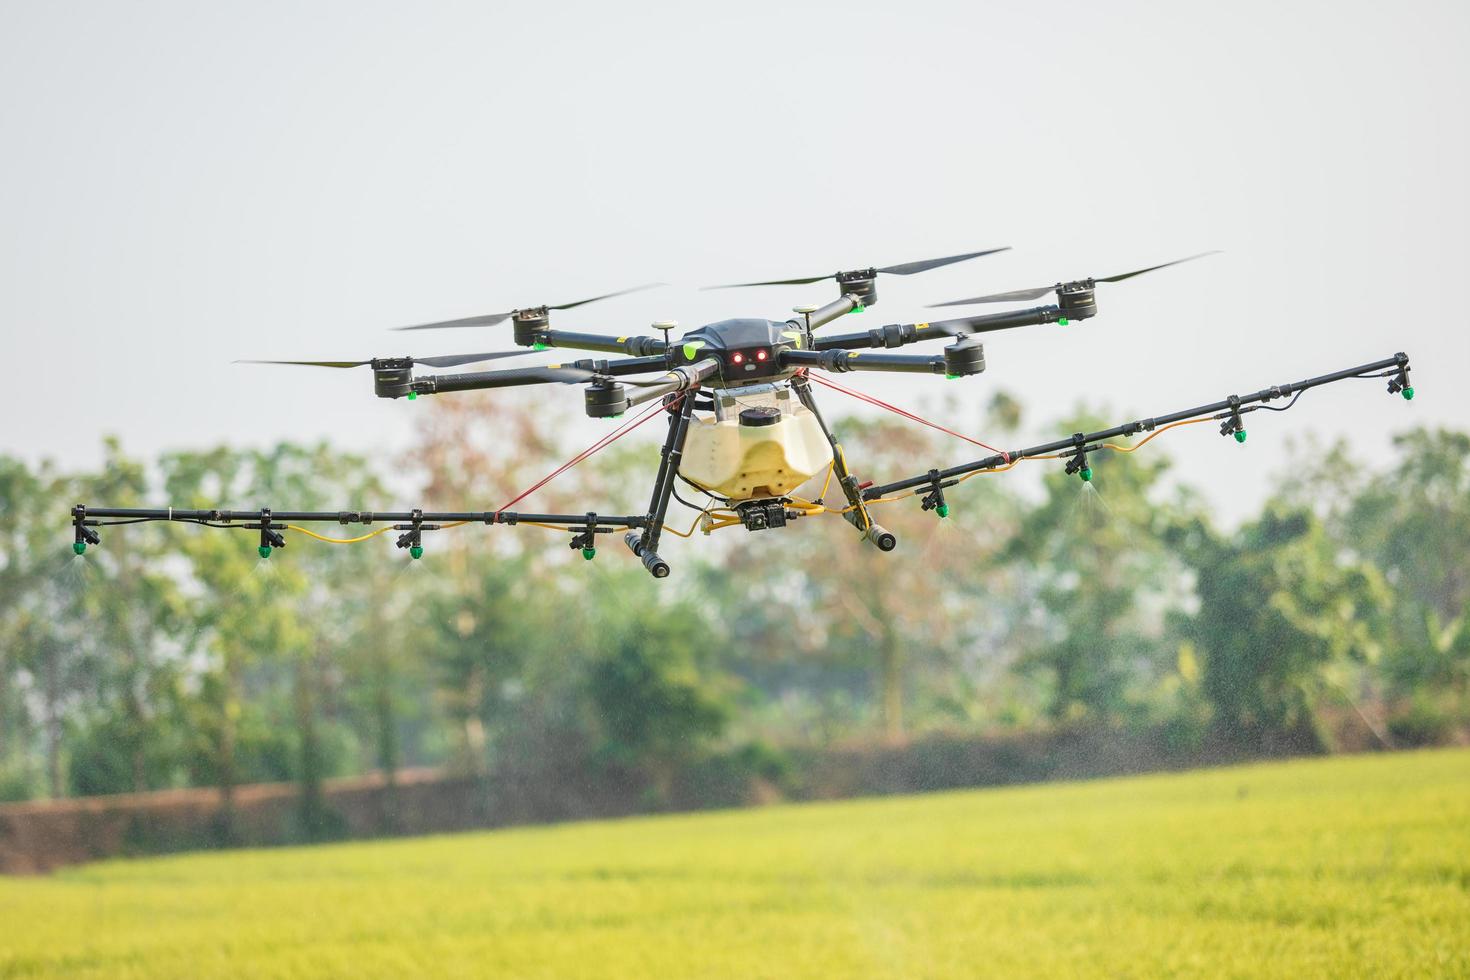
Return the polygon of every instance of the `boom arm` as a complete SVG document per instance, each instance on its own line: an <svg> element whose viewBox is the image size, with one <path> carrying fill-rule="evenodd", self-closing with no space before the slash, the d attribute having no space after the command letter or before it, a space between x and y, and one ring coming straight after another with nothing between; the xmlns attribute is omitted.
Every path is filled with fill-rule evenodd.
<svg viewBox="0 0 1470 980"><path fill-rule="evenodd" d="M1275 386L1242 396L1232 395L1222 400L1157 417L1137 420L1092 433L1077 433L1068 438L992 456L863 490L863 499L871 501L902 491L929 488L933 502L943 505L942 490L977 472L1005 468L1023 459L1058 454L1069 458L1067 471L1079 473L1088 480L1091 472L1086 463L1087 453L1099 450L1104 440L1154 431L1170 424L1207 417L1222 419L1221 433L1243 441L1242 415L1267 406L1263 403L1290 396L1292 402L1277 411L1289 408L1302 393L1313 388L1351 378L1391 377L1387 390L1412 399L1413 390L1408 381L1409 357L1401 351L1392 357L1298 382Z"/></svg>

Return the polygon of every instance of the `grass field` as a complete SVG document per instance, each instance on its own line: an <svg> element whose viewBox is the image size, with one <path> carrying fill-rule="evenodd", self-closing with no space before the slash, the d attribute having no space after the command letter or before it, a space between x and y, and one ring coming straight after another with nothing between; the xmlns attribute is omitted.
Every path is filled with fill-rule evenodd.
<svg viewBox="0 0 1470 980"><path fill-rule="evenodd" d="M425 839L110 862L36 879L0 880L0 976L193 977L230 976L889 976L1012 975L1470 976L1470 751L1433 752L1290 762L1183 774L549 827Z"/></svg>

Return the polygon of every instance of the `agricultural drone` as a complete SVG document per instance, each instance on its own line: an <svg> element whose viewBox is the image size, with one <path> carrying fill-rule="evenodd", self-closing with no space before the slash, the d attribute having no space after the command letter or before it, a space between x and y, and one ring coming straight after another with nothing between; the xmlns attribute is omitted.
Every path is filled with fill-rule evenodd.
<svg viewBox="0 0 1470 980"><path fill-rule="evenodd" d="M592 559L599 535L621 532L629 549L656 579L668 576L671 568L657 553L672 499L698 512L696 523L706 534L720 528L777 529L814 514L838 514L880 552L893 551L898 539L871 518L874 505L912 496L941 519L950 513L945 491L974 475L1008 469L1027 459L1059 459L1084 482L1092 479L1089 455L1107 449L1128 451L1170 427L1216 420L1222 435L1245 442L1244 415L1257 410L1285 411L1308 389L1351 378L1388 378L1388 392L1412 399L1405 353L1319 376L1009 452L967 438L992 453L980 459L879 485L856 476L814 399L814 384L825 385L954 435L950 430L836 383L827 375L867 371L919 373L955 378L979 374L987 367L980 334L1019 327L1086 320L1097 314L1097 287L1203 257L1198 255L1112 276L1083 279L935 304L939 307L1028 302L1054 292L1056 301L1046 305L923 322L890 324L851 333L821 334L822 327L877 304L879 276L906 276L1005 250L992 249L903 264L708 288L738 288L836 281L838 297L825 305L798 307L787 321L737 317L705 325L674 338L675 321L653 323L660 335L618 336L565 331L551 327L551 314L633 292L625 290L567 304L538 306L398 329L493 328L508 320L517 350L427 357L381 357L360 361L255 361L342 369L369 367L377 396L390 399L542 384L582 385L589 417L618 420L636 406L648 406L535 486L493 511L327 512L92 508L79 504L71 510L77 555L100 540L96 527L161 520L258 531L261 558L286 544L285 532L296 531L333 543L352 543L392 530L413 558L422 557L424 534L461 524L531 525L569 531L571 548ZM554 477L658 414L666 418L667 430L647 510L633 515L528 513L508 509ZM621 355L534 367L444 374L414 374L418 365L448 369L552 348ZM386 525L356 538L328 538L301 524ZM948 342L938 354L904 354L891 351L936 340ZM821 491L811 500L795 495L802 485L822 477ZM678 492L681 483L704 498L692 504ZM826 503L834 478L844 503ZM1132 447L1109 441L1144 434Z"/></svg>

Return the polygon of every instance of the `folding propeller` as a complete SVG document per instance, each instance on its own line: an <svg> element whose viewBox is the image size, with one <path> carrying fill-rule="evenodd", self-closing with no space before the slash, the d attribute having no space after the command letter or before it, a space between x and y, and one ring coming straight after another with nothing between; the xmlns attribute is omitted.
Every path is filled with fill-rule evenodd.
<svg viewBox="0 0 1470 980"><path fill-rule="evenodd" d="M1009 246L999 248L876 268L877 273L896 275L910 275L966 260L1009 250ZM834 279L846 273L839 272L809 277L701 287L707 289L737 288L755 286L809 284L828 279Z"/></svg>
<svg viewBox="0 0 1470 980"><path fill-rule="evenodd" d="M545 366L511 369L518 377L573 384L610 376L581 368L550 365ZM436 367L448 367L533 353L529 350L434 356L425 358L377 359L381 361L390 360L407 361L409 367L420 364ZM373 365L373 361L238 360L233 363L311 366L333 368L348 368ZM648 387L665 384L665 380L642 380L621 376L613 379L631 386Z"/></svg>
<svg viewBox="0 0 1470 980"><path fill-rule="evenodd" d="M1063 284L1058 283L1050 285L933 304L929 308L988 303L1020 302L1037 299L1060 288ZM1149 272L1190 261L1213 254L1218 254L1218 249L1156 265L1108 277L1098 277L1091 280L1096 283L1119 282Z"/></svg>
<svg viewBox="0 0 1470 980"><path fill-rule="evenodd" d="M512 317L521 310L513 310L506 312L489 314L458 319L393 328L398 331L490 326L498 324ZM595 302L665 285L664 283L650 283L561 305L549 305L543 308L549 310L568 310ZM542 307L533 307L527 309L539 309Z"/></svg>
<svg viewBox="0 0 1470 980"><path fill-rule="evenodd" d="M445 355L417 358L405 358L413 363L439 367L447 367L518 356L534 352L530 350L519 350L469 354ZM334 368L347 368L372 365L373 360L346 361L259 360L238 360L233 363L264 364L277 364Z"/></svg>

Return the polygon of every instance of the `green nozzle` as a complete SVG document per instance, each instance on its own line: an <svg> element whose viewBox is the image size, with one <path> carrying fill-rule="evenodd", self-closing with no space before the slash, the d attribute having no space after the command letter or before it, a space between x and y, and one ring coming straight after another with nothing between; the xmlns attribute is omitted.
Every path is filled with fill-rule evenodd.
<svg viewBox="0 0 1470 980"><path fill-rule="evenodd" d="M257 550L260 558L263 559L268 559L272 552L272 547L268 545L260 545Z"/></svg>
<svg viewBox="0 0 1470 980"><path fill-rule="evenodd" d="M596 554L596 549L592 547L585 547L580 550L584 559L589 561L593 560Z"/></svg>
<svg viewBox="0 0 1470 980"><path fill-rule="evenodd" d="M81 555L85 552L87 545L85 541L76 541L73 545L74 554Z"/></svg>
<svg viewBox="0 0 1470 980"><path fill-rule="evenodd" d="M1060 325L1065 326L1069 324L1069 320L1064 317L1060 317L1056 322Z"/></svg>
<svg viewBox="0 0 1470 980"><path fill-rule="evenodd" d="M1085 482L1091 482L1093 474L1093 472L1090 466L1084 466L1079 472L1080 478Z"/></svg>
<svg viewBox="0 0 1470 980"><path fill-rule="evenodd" d="M1402 397L1407 401L1413 400L1415 393L1413 386L1406 386L1401 390Z"/></svg>
<svg viewBox="0 0 1470 980"><path fill-rule="evenodd" d="M939 504L936 508L936 513L939 519L946 518L950 512L949 504Z"/></svg>
<svg viewBox="0 0 1470 980"><path fill-rule="evenodd" d="M414 545L410 547L409 552L412 559L421 559L423 555L424 551L423 547L420 545Z"/></svg>
<svg viewBox="0 0 1470 980"><path fill-rule="evenodd" d="M408 400L416 400L418 396L417 392L411 391L406 396Z"/></svg>
<svg viewBox="0 0 1470 980"><path fill-rule="evenodd" d="M1245 429L1242 428L1235 430L1234 435L1235 441L1242 444L1246 442L1247 438L1247 433Z"/></svg>

